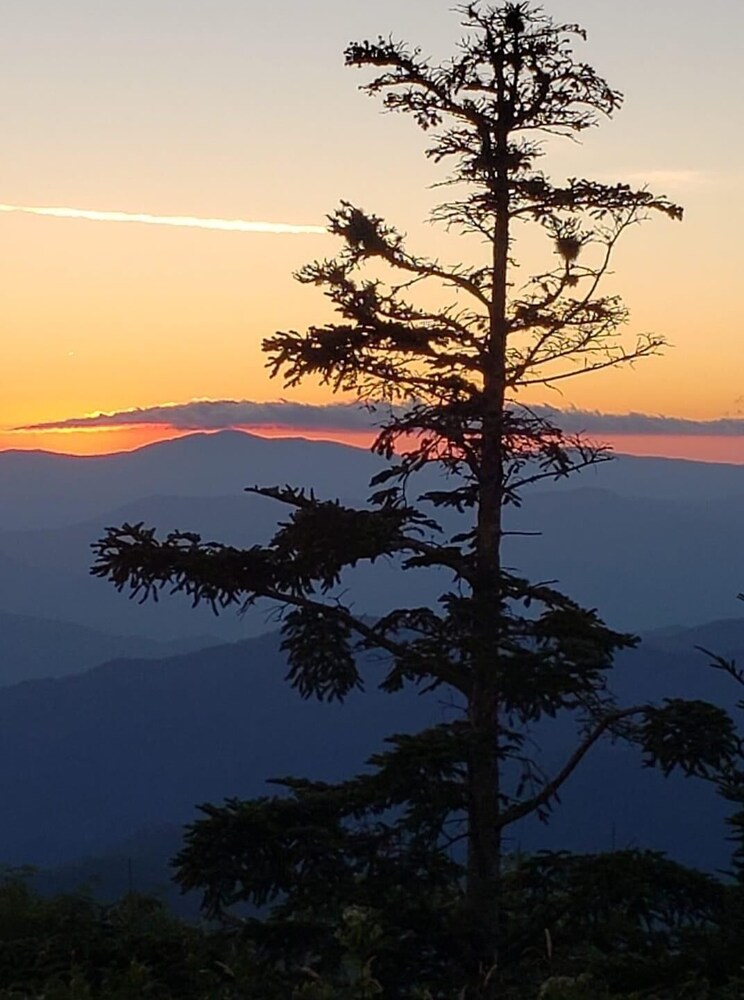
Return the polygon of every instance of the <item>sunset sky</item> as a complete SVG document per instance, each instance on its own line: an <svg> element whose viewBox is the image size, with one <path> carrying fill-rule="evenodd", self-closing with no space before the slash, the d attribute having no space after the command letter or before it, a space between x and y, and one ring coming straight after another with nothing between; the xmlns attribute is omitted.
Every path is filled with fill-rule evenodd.
<svg viewBox="0 0 744 1000"><path fill-rule="evenodd" d="M332 400L327 391L309 384L290 393L267 377L259 343L269 333L324 320L329 314L319 291L296 285L291 273L306 261L335 252L336 242L317 229L342 197L394 222L420 251L458 260L458 240L423 223L436 195L427 187L443 175L422 157L423 138L410 119L381 115L377 104L358 92L361 75L343 67L342 51L349 41L391 33L444 57L460 34L448 0L287 0L275 4L246 0L22 0L5 20L0 55L4 155L0 161L0 244L2 256L0 400L0 448L34 448L83 453L108 452L193 429L235 425L365 440L365 430L343 411L318 410ZM744 462L744 343L741 314L744 142L741 119L744 6L740 0L546 0L544 8L558 19L581 22L590 36L579 52L627 96L624 110L578 145L556 146L544 166L556 179L577 175L649 185L686 206L682 226L659 218L628 236L617 258L613 283L633 311L629 333L654 330L674 345L664 357L576 384L540 402L580 412L576 420L624 450ZM178 226L2 211L8 206L71 207L93 213L125 213L182 219ZM192 226L188 219L240 220L310 228L306 233ZM310 409L262 407L198 411L193 400L267 402L285 397ZM91 414L133 411L134 416L89 420ZM606 414L633 414L622 422L607 421Z"/></svg>

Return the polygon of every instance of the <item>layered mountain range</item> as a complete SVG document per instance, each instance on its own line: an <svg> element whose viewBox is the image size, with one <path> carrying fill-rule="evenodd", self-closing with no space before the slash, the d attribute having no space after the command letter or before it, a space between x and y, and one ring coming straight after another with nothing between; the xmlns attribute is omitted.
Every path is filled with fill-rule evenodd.
<svg viewBox="0 0 744 1000"><path fill-rule="evenodd" d="M244 545L265 541L285 512L278 504L242 492L249 483L306 485L319 495L362 503L380 460L344 445L258 438L236 432L192 436L115 456L82 459L41 453L0 452L0 789L5 815L0 830L0 862L58 867L49 885L100 874L105 880L168 877L162 860L179 824L194 817L197 802L266 793L266 777L296 774L333 779L355 771L388 734L440 720L457 709L434 696L387 696L375 689L375 664L369 664L367 689L342 706L303 702L284 680L286 668L267 608L215 617L207 608L193 609L178 596L140 606L90 574L91 544L108 525L144 521L163 530L196 530L209 538ZM744 608L735 598L744 585L744 467L624 457L535 492L508 515L513 531L541 533L511 539L506 561L532 579L551 580L619 628L645 633L641 648L620 657L612 684L624 699L703 696L733 708L739 693L695 647L732 655L744 652ZM724 804L704 783L681 784L643 769L629 747L607 743L580 770L548 826L526 825L514 830L514 848L554 846L593 850L641 843L708 868L726 867ZM398 604L432 602L447 584L437 573L400 572L391 564L362 569L343 582L357 611L373 616ZM572 733L558 725L538 733L547 769L563 760Z"/></svg>

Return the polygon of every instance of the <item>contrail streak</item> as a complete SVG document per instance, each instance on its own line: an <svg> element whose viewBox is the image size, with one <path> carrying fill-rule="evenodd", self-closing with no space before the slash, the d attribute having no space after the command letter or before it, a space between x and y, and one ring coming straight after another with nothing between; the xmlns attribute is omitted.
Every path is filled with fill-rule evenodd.
<svg viewBox="0 0 744 1000"><path fill-rule="evenodd" d="M80 219L104 222L119 222L194 228L249 233L294 234L326 234L328 230L321 226L301 225L232 219L202 218L186 216L159 216L148 214L90 210L65 207L42 207L7 205L0 204L0 212L9 213L14 212L68 219Z"/></svg>

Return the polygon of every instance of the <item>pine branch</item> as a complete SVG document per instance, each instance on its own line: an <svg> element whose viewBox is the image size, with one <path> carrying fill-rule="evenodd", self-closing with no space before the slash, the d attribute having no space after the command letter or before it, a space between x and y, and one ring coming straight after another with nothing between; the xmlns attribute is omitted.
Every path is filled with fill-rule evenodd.
<svg viewBox="0 0 744 1000"><path fill-rule="evenodd" d="M648 706L634 706L607 714L580 743L557 774L543 786L539 793L527 800L512 806L502 812L498 820L498 824L501 829L548 806L571 776L592 748L604 734L620 721L648 713Z"/></svg>

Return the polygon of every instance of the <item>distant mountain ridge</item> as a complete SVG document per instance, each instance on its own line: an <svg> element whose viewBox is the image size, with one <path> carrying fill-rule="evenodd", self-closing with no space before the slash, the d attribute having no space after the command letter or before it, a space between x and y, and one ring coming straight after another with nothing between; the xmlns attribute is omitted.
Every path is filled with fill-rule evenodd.
<svg viewBox="0 0 744 1000"><path fill-rule="evenodd" d="M75 523L149 495L216 496L233 494L256 482L271 485L289 483L311 487L325 495L366 495L368 479L382 467L382 460L362 449L330 442L309 441L299 438L266 438L239 431L194 434L145 446L134 451L102 456L69 456L37 451L0 451L0 525L7 530L59 527ZM601 487L623 495L665 499L704 500L744 494L744 466L668 459L619 456L615 461L601 464L555 486L560 490L577 484Z"/></svg>
<svg viewBox="0 0 744 1000"><path fill-rule="evenodd" d="M744 617L717 620L692 627L672 627L651 631L642 637L655 648L672 652L680 650L687 651L694 649L706 649L720 656L729 657L740 655L744 652Z"/></svg>
<svg viewBox="0 0 744 1000"><path fill-rule="evenodd" d="M116 658L139 658L156 659L217 645L218 640L211 636L189 637L167 641L158 641L141 637L112 635L68 622L9 614L0 610L0 686L36 679L58 677L82 672Z"/></svg>
<svg viewBox="0 0 744 1000"><path fill-rule="evenodd" d="M84 521L103 512L154 494L208 497L236 494L258 481L273 486L295 481L325 494L335 492L340 468L344 469L343 477L359 483L362 492L381 461L364 450L329 442L310 442L300 439L268 439L238 431L223 431L211 434L201 433L145 446L134 451L102 456L67 456L46 452L0 451L0 526L8 530L60 527Z"/></svg>
<svg viewBox="0 0 744 1000"><path fill-rule="evenodd" d="M5 809L0 831L0 862L65 866L60 879L99 868L121 882L127 839L161 824L171 825L162 843L145 835L151 873L161 869L172 827L193 818L196 802L265 793L267 776L293 773L334 779L357 768L385 735L442 719L449 710L435 697L421 699L413 692L392 699L372 689L342 707L303 703L283 680L286 668L274 635L266 635L266 609L215 618L207 607L194 610L180 595L140 606L90 574L91 544L108 525L142 520L164 533L174 528L199 531L207 538L244 546L267 540L283 506L242 492L249 483L305 485L323 495L362 503L380 460L357 448L299 440L268 440L237 432L195 435L117 456L82 459L40 453L0 452L0 685L17 677L69 675L0 688L0 797ZM712 697L731 707L740 694L694 647L744 658L744 605L735 601L744 584L744 467L624 457L527 495L523 507L508 512L510 531L540 532L540 537L510 537L505 548L508 566L537 580L551 580L616 627L648 633L640 650L621 657L613 684L626 700L669 696ZM517 850L552 845L584 850L639 844L669 850L684 861L720 868L726 864L724 805L707 786L692 784L678 797L679 784L639 768L637 755L626 747L603 744L567 790L547 832L537 824L522 824L508 842ZM396 605L431 603L452 584L443 574L400 571L382 561L360 572L345 597L359 614L375 615ZM547 766L565 758L566 732L548 727L544 732ZM224 644L202 649L211 636ZM418 488L437 480L427 472Z"/></svg>
<svg viewBox="0 0 744 1000"><path fill-rule="evenodd" d="M257 795L267 791L266 778L295 772L334 779L353 772L388 734L442 718L443 709L434 698L425 703L414 693L394 698L377 691L351 696L345 705L303 702L284 680L286 665L275 634L160 660L117 660L76 676L24 683L0 689L0 797L4 807L0 835L0 862L50 865L104 852L144 827L184 821L195 814L196 803L236 795Z"/></svg>
<svg viewBox="0 0 744 1000"><path fill-rule="evenodd" d="M5 807L0 832L0 863L58 866L89 858L123 853L122 843L144 829L183 823L195 817L197 803L272 793L265 779L292 774L333 781L356 771L387 735L451 719L454 709L435 694L421 696L412 690L391 697L375 688L380 665L367 665L368 691L353 693L343 706L301 700L285 681L286 665L275 633L258 638L161 660L118 660L79 675L0 688L0 799ZM704 782L682 780L642 769L635 749L606 741L589 756L565 790L549 826L527 822L509 831L509 849L531 850L549 846L591 851L635 844L668 851L687 862L711 868L726 866L725 805ZM667 697L707 697L732 708L740 692L692 649L665 651L648 645L620 657L611 684L626 702ZM569 726L549 722L539 731L543 765L549 773L565 760L574 740Z"/></svg>
<svg viewBox="0 0 744 1000"><path fill-rule="evenodd" d="M507 526L512 530L541 533L536 537L508 538L505 548L506 565L535 579L555 580L565 592L598 611L609 623L635 632L682 624L692 625L744 613L735 596L744 588L744 501L738 497L702 501L628 498L595 486L529 494L521 508L507 511ZM206 538L246 546L267 540L277 520L286 516L286 510L275 502L240 492L228 497L148 497L70 527L21 532L0 531L0 609L16 614L61 619L114 634L147 636L158 639L208 634L229 642L266 631L268 606L261 605L241 619L233 609L216 618L208 607L194 608L180 595L170 598L166 592L158 604L130 602L109 584L90 576L91 544L109 525L142 520L164 534L174 528L199 531ZM347 596L362 613L379 614L409 600L414 587L417 603L432 602L450 585L445 575L418 571L400 574L394 564L382 561L349 574Z"/></svg>
<svg viewBox="0 0 744 1000"><path fill-rule="evenodd" d="M164 600L159 608L129 605L106 584L89 578L90 545L108 525L141 520L165 532L175 528L200 531L209 538L246 546L265 540L286 510L276 503L244 494L246 484L292 484L315 489L319 495L361 503L368 494L369 477L383 465L380 459L361 449L338 444L291 439L266 439L235 430L196 434L111 456L77 458L44 453L0 452L0 609L17 614L63 619L108 632L164 638L210 632L225 640L236 640L265 629L262 612L241 621L229 614L216 623L207 609L189 610L185 602ZM511 529L543 533L539 539L513 539L507 546L507 560L517 571L556 581L568 592L623 627L642 630L682 623L700 623L736 612L735 595L744 587L744 467L624 456L527 493L523 509L507 511ZM384 596L399 602L411 587L412 575L403 578L379 564L373 573L363 572L350 596L364 612L380 613ZM419 574L416 584L424 601L434 600L446 581L431 574L427 583ZM430 469L411 488L412 492L440 482Z"/></svg>

